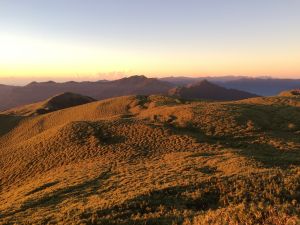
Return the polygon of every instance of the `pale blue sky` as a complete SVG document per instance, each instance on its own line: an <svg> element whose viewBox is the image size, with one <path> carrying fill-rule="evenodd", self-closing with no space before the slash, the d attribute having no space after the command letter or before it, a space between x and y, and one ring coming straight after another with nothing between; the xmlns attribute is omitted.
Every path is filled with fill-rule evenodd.
<svg viewBox="0 0 300 225"><path fill-rule="evenodd" d="M0 0L0 7L0 48L6 49L10 56L10 61L6 58L6 53L0 53L0 59L5 59L0 66L0 76L28 76L36 74L47 74L51 65L51 73L60 76L71 76L75 74L101 74L112 73L117 71L127 73L141 73L153 75L222 75L231 74L289 76L295 76L300 73L300 63L298 59L300 47L300 0L201 0L196 1L188 0L106 0ZM15 53L14 42L23 49L28 55ZM73 48L80 57L77 58L70 52ZM63 57L69 58L68 62L62 65ZM58 55L57 62L49 56ZM27 58L24 63L20 62L23 58ZM37 60L40 53L42 60ZM270 68L273 61L275 68ZM29 49L33 49L33 57ZM56 65L58 70L52 70ZM26 49L24 45L31 46ZM40 43L38 48L35 43Z"/></svg>

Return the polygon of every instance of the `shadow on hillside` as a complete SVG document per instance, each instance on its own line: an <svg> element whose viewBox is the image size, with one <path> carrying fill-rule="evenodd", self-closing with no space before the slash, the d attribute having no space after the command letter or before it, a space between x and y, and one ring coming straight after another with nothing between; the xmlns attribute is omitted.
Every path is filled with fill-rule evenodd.
<svg viewBox="0 0 300 225"><path fill-rule="evenodd" d="M6 115L0 115L0 125L1 123L0 130L0 136L4 135L8 133L13 129L19 124L23 117L22 116Z"/></svg>
<svg viewBox="0 0 300 225"><path fill-rule="evenodd" d="M221 207L226 207L233 204L236 205L243 203L247 204L251 203L266 202L271 205L277 202L288 202L294 198L293 192L298 184L293 179L286 181L284 180L285 174L277 173L270 173L250 174L246 176L238 176L217 178L213 178L201 183L196 183L184 186L175 186L158 190L154 190L146 194L143 194L128 200L121 204L97 211L93 213L95 224L172 224L172 222L182 222L182 214L177 212L198 212L210 210L214 210ZM295 187L291 192L287 191L286 185L294 185ZM84 218L91 218L91 213L86 213ZM139 219L133 219L135 215L139 215ZM153 215L156 219L150 219Z"/></svg>
<svg viewBox="0 0 300 225"><path fill-rule="evenodd" d="M266 168L273 167L277 167L286 168L292 165L300 165L300 151L287 151L281 150L275 147L270 144L264 143L259 143L257 137L241 137L227 136L225 137L210 138L210 143L213 143L215 141L220 144L222 148L235 150L236 153L248 158L253 159L263 164Z"/></svg>
<svg viewBox="0 0 300 225"><path fill-rule="evenodd" d="M42 207L55 207L62 202L67 199L82 197L87 197L96 194L100 188L101 182L108 179L112 175L110 171L106 171L99 176L91 180L78 184L57 190L45 195L40 198L36 197L29 200L24 203L20 208L20 209L13 212L7 213L7 215L1 215L4 216L11 216L17 213L25 211L30 209L34 209ZM33 194L39 191L45 190L48 187L55 185L58 182L51 182L53 183L48 183L31 191L27 195Z"/></svg>
<svg viewBox="0 0 300 225"><path fill-rule="evenodd" d="M248 121L252 121L258 130L263 132L268 131L293 131L289 126L291 124L295 125L295 129L300 129L300 108L296 106L289 105L281 103L273 102L275 103L270 105L256 104L250 104L240 103L234 107L228 108L231 109L233 113L237 113L240 115L237 119L240 123L244 123Z"/></svg>
<svg viewBox="0 0 300 225"><path fill-rule="evenodd" d="M207 183L200 186L177 186L159 190L154 190L147 194L138 196L125 202L122 204L98 211L96 216L97 216L99 224L114 224L110 221L119 221L116 224L122 224L121 220L126 220L126 224L171 224L172 221L182 222L183 218L173 215L166 215L165 212L185 210L204 211L217 208L220 196L219 191L209 184ZM150 219L129 220L134 215L140 215L151 214L153 213L160 213L159 217ZM201 187L203 191L199 197L195 199L188 197L184 194L187 191L191 191L196 189ZM113 217L108 220L104 218L109 215Z"/></svg>
<svg viewBox="0 0 300 225"><path fill-rule="evenodd" d="M59 181L56 181L52 182L46 183L41 186L36 188L33 190L29 192L24 196L27 196L33 194L46 189L55 185L59 183Z"/></svg>
<svg viewBox="0 0 300 225"><path fill-rule="evenodd" d="M257 141L257 137L239 137L241 138L233 137L224 137L222 138L218 138L219 143L225 148L229 148L234 149L236 153L251 159L253 159L261 163L266 167L277 167L286 168L292 165L300 165L300 155L299 151L289 151L281 150L269 144L265 143L260 143Z"/></svg>
<svg viewBox="0 0 300 225"><path fill-rule="evenodd" d="M281 150L269 144L263 143L259 143L257 134L253 136L243 136L237 137L232 135L224 136L209 136L197 128L191 127L177 127L170 124L164 124L163 126L168 129L172 130L175 134L183 135L187 135L195 139L199 143L206 143L211 145L220 146L220 148L227 148L236 150L235 152L243 156L256 160L261 163L266 167L279 167L284 168L288 167L292 165L300 165L300 155L299 151L287 151ZM298 139L288 131L283 131L279 136L286 141L295 141L300 142L300 139ZM263 132L268 136L266 137L272 140L276 136L275 132L271 132L267 133ZM152 126L158 126L153 124L152 124Z"/></svg>

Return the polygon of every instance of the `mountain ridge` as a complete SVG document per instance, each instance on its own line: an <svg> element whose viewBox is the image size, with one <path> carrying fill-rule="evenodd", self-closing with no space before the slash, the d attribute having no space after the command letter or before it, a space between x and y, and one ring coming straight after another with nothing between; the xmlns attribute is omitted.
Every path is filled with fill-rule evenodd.
<svg viewBox="0 0 300 225"><path fill-rule="evenodd" d="M165 94L173 85L169 83L161 81L155 78L147 78L144 76L134 76L112 81L81 82L71 82L57 83L53 81L43 82L32 82L27 85L22 87L18 86L4 91L6 95L0 96L0 110L2 111L11 108L32 103L42 101L54 95L65 92L72 92L91 97L98 100L125 95L136 94Z"/></svg>
<svg viewBox="0 0 300 225"><path fill-rule="evenodd" d="M179 87L172 89L169 91L169 95L174 96L185 99L201 99L222 100L228 101L235 100L239 100L248 98L259 97L258 95L233 89L227 89L212 83L206 80L202 80L204 81L198 81L200 82L190 84L183 87Z"/></svg>

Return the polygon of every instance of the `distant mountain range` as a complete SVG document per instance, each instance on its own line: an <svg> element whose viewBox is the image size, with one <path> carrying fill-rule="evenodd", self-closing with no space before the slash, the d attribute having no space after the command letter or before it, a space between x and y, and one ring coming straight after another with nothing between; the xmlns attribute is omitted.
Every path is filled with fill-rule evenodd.
<svg viewBox="0 0 300 225"><path fill-rule="evenodd" d="M170 77L158 79L154 78L148 78L144 76L133 76L111 81L104 80L93 82L77 82L71 81L63 83L57 83L52 81L44 82L33 82L25 86L18 86L0 85L0 111L1 111L28 104L44 101L52 96L67 92L71 92L90 97L97 100L127 95L146 95L159 94L166 95L170 94L183 98L196 98L222 100L234 100L247 98L257 96L267 96L276 95L283 91L300 88L300 80L284 79L272 79L267 77L255 78L246 78L230 76L222 77L206 77L207 82L201 83L204 78L176 77Z"/></svg>
<svg viewBox="0 0 300 225"><path fill-rule="evenodd" d="M46 82L33 82L25 86L15 86L0 85L0 110L4 110L19 106L42 101L52 96L66 92L71 92L92 97L93 98L99 100L114 97L137 94L143 95L156 94L167 94L168 90L174 87L173 84L153 78L148 78L144 76L133 76L112 81L83 82L76 82L72 81L63 83L57 83L52 81Z"/></svg>
<svg viewBox="0 0 300 225"><path fill-rule="evenodd" d="M300 88L300 79L279 79L267 77L262 77L256 78L236 76L226 76L222 77L202 77L198 78L184 77L167 77L160 80L168 82L178 86L182 86L198 82L202 80L207 80L221 86L228 88L235 89L252 93L263 96L271 96L276 95L283 91L287 90Z"/></svg>
<svg viewBox="0 0 300 225"><path fill-rule="evenodd" d="M246 77L242 76L230 76L212 77L208 76L204 77L191 77L179 76L181 77L175 76L170 76L172 77L168 77L160 78L160 80L172 83L179 86L183 86L197 82L204 80L206 80L212 82L217 82L215 83L222 82L238 80ZM261 78L265 78L267 77L263 77Z"/></svg>
<svg viewBox="0 0 300 225"><path fill-rule="evenodd" d="M251 78L244 78L242 79L234 80L223 82L215 82L227 88L232 88L241 90L253 93L264 96L272 96L277 95L281 92L287 90L296 89L300 88L300 79L271 79Z"/></svg>
<svg viewBox="0 0 300 225"><path fill-rule="evenodd" d="M242 91L233 89L228 89L217 85L207 81L208 80L204 80L193 84L182 87L172 88L169 92L170 95L185 99L201 99L222 100L238 100L256 97L258 97L257 95Z"/></svg>

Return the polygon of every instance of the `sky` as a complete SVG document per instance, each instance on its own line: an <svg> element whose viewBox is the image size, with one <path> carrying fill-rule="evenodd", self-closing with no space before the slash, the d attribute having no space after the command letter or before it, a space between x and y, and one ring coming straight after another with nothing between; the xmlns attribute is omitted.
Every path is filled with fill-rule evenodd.
<svg viewBox="0 0 300 225"><path fill-rule="evenodd" d="M169 0L10 0L0 0L0 82L10 82L29 79L40 80L44 79L59 80L86 80L115 79L126 75L142 74L152 77L179 76L215 76L234 75L300 78L300 0L294 0Z"/></svg>

